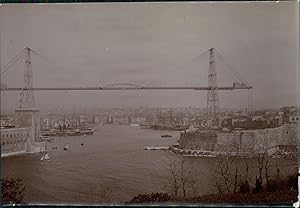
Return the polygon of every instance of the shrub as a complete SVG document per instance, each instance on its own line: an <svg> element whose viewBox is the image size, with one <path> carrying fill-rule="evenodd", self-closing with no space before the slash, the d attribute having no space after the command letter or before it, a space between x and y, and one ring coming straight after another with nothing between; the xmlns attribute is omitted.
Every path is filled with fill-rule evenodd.
<svg viewBox="0 0 300 208"><path fill-rule="evenodd" d="M250 191L250 186L248 180L245 181L240 184L240 193L249 193Z"/></svg>
<svg viewBox="0 0 300 208"><path fill-rule="evenodd" d="M255 187L253 190L254 193L262 192L263 188L262 190L262 178L260 177L257 178L256 176L256 180Z"/></svg>
<svg viewBox="0 0 300 208"><path fill-rule="evenodd" d="M266 190L269 192L273 192L280 191L285 190L283 191L289 190L293 190L298 191L298 179L297 175L296 175L287 176L287 177L283 179L277 178L279 179L273 179L269 180L269 182L266 187Z"/></svg>
<svg viewBox="0 0 300 208"><path fill-rule="evenodd" d="M268 192L275 192L280 190L281 189L280 185L280 181L271 179L270 181L269 179L269 181L266 188Z"/></svg>
<svg viewBox="0 0 300 208"><path fill-rule="evenodd" d="M289 188L294 190L298 192L298 176L296 175L290 175L292 176L288 176L287 179L287 184Z"/></svg>
<svg viewBox="0 0 300 208"><path fill-rule="evenodd" d="M25 188L22 182L22 179L20 178L4 178L6 179L1 179L2 187L2 204L14 204L14 203L18 204L22 203L24 197L24 193Z"/></svg>
<svg viewBox="0 0 300 208"><path fill-rule="evenodd" d="M169 195L165 193L153 193L149 194L140 194L132 199L129 203L143 203L164 202L172 200L172 197Z"/></svg>

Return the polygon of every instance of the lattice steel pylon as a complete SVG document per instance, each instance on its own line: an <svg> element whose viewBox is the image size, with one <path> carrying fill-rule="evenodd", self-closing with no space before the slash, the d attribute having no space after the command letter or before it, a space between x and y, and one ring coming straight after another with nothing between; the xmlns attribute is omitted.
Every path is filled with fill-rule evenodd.
<svg viewBox="0 0 300 208"><path fill-rule="evenodd" d="M209 88L207 92L207 107L209 119L213 120L212 121L210 127L215 120L216 122L216 116L218 105L218 100L217 81L217 76L215 66L215 56L214 52L215 50L214 48L210 48L209 51L209 67L208 80Z"/></svg>
<svg viewBox="0 0 300 208"><path fill-rule="evenodd" d="M31 49L27 47L25 49L26 56L25 60L26 70L24 77L24 83L25 85L21 92L20 97L20 108L30 108L35 107L35 102L33 90L33 75L32 71L31 54Z"/></svg>

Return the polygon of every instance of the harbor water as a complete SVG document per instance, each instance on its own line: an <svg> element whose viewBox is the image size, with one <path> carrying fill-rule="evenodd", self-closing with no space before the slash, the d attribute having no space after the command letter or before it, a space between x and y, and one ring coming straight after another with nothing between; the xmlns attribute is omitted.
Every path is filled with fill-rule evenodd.
<svg viewBox="0 0 300 208"><path fill-rule="evenodd" d="M169 165L173 156L169 151L163 150L145 150L145 146L168 146L176 143L181 133L177 132L156 131L151 129L144 129L134 126L110 125L105 125L97 128L93 135L68 137L54 137L54 142L48 142L47 145L50 161L40 161L42 154L28 154L5 158L2 158L2 177L12 176L22 178L26 187L25 192L25 202L32 203L98 203L110 201L111 202L124 202L128 201L138 194L157 192L165 192L167 183L170 179ZM212 171L214 165L213 158L189 158L188 162L191 168L198 167L198 181L201 186L197 194L202 194L211 193L216 191L214 178ZM164 133L170 134L174 137L160 138ZM67 143L69 150L62 150Z"/></svg>

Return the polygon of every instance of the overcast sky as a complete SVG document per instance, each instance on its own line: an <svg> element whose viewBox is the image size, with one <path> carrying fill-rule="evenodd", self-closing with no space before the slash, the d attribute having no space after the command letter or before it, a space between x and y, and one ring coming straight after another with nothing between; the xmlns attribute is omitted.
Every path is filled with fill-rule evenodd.
<svg viewBox="0 0 300 208"><path fill-rule="evenodd" d="M246 80L253 86L253 104L255 108L277 107L296 104L298 74L297 73L297 60L298 34L297 25L299 17L296 2L262 3L140 3L36 5L3 5L1 9L1 65L3 66L20 51L27 46L40 53L42 57L32 54L32 62L35 87L97 86L113 83L133 83L145 86L208 86L208 55L198 56L212 47L216 48L230 65ZM35 92L36 102L41 109L70 108L78 106L96 107L157 106L194 106L205 107L207 91L162 91L80 92ZM219 107L247 107L247 91L219 91ZM0 78L11 87L22 87L25 68L24 59L18 62ZM216 65L218 85L232 85L235 79L218 59ZM17 107L19 93L2 93L2 109L12 109Z"/></svg>

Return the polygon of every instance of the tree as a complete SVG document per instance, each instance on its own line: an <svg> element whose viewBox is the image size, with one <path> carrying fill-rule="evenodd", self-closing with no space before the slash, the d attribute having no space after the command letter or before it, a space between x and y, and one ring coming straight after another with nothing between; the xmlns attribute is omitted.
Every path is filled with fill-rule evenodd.
<svg viewBox="0 0 300 208"><path fill-rule="evenodd" d="M224 145L225 149L222 156L221 155L216 158L216 171L215 169L216 177L216 186L219 192L222 193L236 193L239 180L240 171L240 167L238 159L239 157L240 146L236 140L232 141L232 137L228 134L226 138L225 139L225 143Z"/></svg>
<svg viewBox="0 0 300 208"><path fill-rule="evenodd" d="M178 160L181 158L177 155L175 155L174 158L169 158L169 173L170 175L169 180L167 186L168 189L173 198L177 198L179 195L180 184L179 179L179 175Z"/></svg>
<svg viewBox="0 0 300 208"><path fill-rule="evenodd" d="M199 188L198 183L198 175L196 170L192 167L186 165L186 158L182 155L172 155L172 156L169 160L169 173L170 175L168 183L166 186L168 188L168 192L170 193L173 198L179 198L181 197L186 198L192 193L194 197L196 196Z"/></svg>
<svg viewBox="0 0 300 208"><path fill-rule="evenodd" d="M256 191L258 192L262 191L263 177L263 168L265 172L265 176L266 186L268 189L269 185L270 177L269 173L270 161L272 154L271 149L272 151L272 142L274 139L267 129L265 132L262 132L261 136L257 138L256 142L257 144L258 158L258 162L259 176L257 180L256 181L256 187L257 185Z"/></svg>
<svg viewBox="0 0 300 208"><path fill-rule="evenodd" d="M14 203L18 204L23 203L24 193L25 187L21 178L15 178L11 177L9 178L1 179L2 187L2 204L14 204Z"/></svg>
<svg viewBox="0 0 300 208"><path fill-rule="evenodd" d="M182 190L183 197L185 198L187 193L185 192L187 192L186 189L186 184L188 181L188 179L185 174L184 164L185 162L185 158L183 157L181 157L179 161L180 163L180 176L181 176L180 178Z"/></svg>
<svg viewBox="0 0 300 208"><path fill-rule="evenodd" d="M230 193L231 187L230 168L230 164L229 157L227 154L224 158L222 157L217 157L217 170L215 171L217 176L216 181L216 187L217 187L219 192L221 193L226 192L226 193Z"/></svg>
<svg viewBox="0 0 300 208"><path fill-rule="evenodd" d="M250 192L250 187L248 179L249 169L248 159L247 161L246 159L244 163L245 165L245 175L243 179L240 183L240 193L246 193Z"/></svg>
<svg viewBox="0 0 300 208"><path fill-rule="evenodd" d="M200 187L198 183L198 176L203 174L198 173L198 171L196 171L192 166L190 170L189 168L188 174L187 172L188 176L187 180L188 188L189 186L191 190L194 198L197 196L198 192L198 191Z"/></svg>

